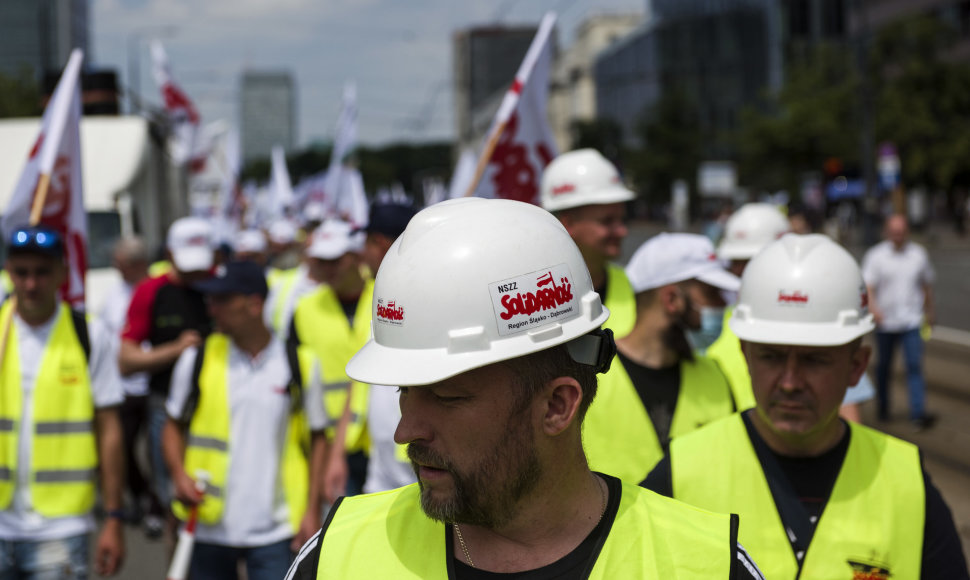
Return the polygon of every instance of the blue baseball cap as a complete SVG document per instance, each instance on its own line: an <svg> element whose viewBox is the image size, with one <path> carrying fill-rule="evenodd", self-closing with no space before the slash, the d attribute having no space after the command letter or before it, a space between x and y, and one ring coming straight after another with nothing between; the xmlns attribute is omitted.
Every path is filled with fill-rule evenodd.
<svg viewBox="0 0 970 580"><path fill-rule="evenodd" d="M65 251L63 238L56 230L43 226L17 227L6 240L7 250L8 255L33 254L38 254L56 258L63 258Z"/></svg>
<svg viewBox="0 0 970 580"><path fill-rule="evenodd" d="M413 206L396 203L375 203L371 206L368 224L364 229L367 233L380 233L392 239L396 239L403 233L411 219L417 212Z"/></svg>
<svg viewBox="0 0 970 580"><path fill-rule="evenodd" d="M234 261L217 267L214 277L196 283L194 287L204 294L228 294L259 295L264 298L268 295L268 287L265 274L262 267L252 261Z"/></svg>

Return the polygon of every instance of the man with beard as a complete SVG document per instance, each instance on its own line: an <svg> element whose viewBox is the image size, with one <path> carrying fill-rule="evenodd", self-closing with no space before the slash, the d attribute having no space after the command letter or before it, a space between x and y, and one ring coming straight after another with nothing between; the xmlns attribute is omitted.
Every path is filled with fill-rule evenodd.
<svg viewBox="0 0 970 580"><path fill-rule="evenodd" d="M847 386L857 382L867 365L871 351L862 338L874 329L860 268L849 253L824 235L786 235L755 256L744 271L737 305L729 325L742 342L756 401L756 408L725 418L672 441L668 457L660 462L642 485L705 509L739 512L744 522L740 538L771 578L891 578L967 578L967 570L950 511L922 468L918 447L841 418L838 414Z"/></svg>
<svg viewBox="0 0 970 580"><path fill-rule="evenodd" d="M286 578L480 578L500 575L504 578L761 578L734 540L736 519L690 508L589 470L582 448L581 423L596 390L596 373L606 371L615 351L610 332L599 329L609 315L596 294L578 249L554 217L534 206L512 201L469 198L441 202L417 214L387 253L374 286L373 337L347 365L348 375L364 383L401 385L401 417L395 440L406 443L419 483L388 492L345 498L335 504L322 530L305 545Z"/></svg>
<svg viewBox="0 0 970 580"><path fill-rule="evenodd" d="M736 408L729 384L716 362L694 351L712 336L718 337L725 304L720 292L737 291L739 279L724 269L715 258L713 246L707 237L695 234L663 234L650 239L636 251L625 269L636 293L637 316L634 328L628 335L617 340L617 359L600 382L600 394L591 406L584 427L584 443L591 468L604 471L631 483L639 483L663 457L671 439L734 412Z"/></svg>
<svg viewBox="0 0 970 580"><path fill-rule="evenodd" d="M610 319L606 326L614 331L615 336L623 337L632 329L636 315L633 291L622 267L610 262L620 257L622 242L629 232L626 223L626 204L637 196L624 186L614 165L594 149L581 149L561 154L544 169L541 186L541 207L551 212L559 219L581 251L595 289L611 313Z"/></svg>

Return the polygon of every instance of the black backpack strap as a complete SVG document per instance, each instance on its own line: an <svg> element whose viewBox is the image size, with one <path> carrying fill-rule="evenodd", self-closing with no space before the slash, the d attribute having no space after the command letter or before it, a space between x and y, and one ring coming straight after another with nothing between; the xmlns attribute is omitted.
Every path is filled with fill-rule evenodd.
<svg viewBox="0 0 970 580"><path fill-rule="evenodd" d="M91 352L90 337L86 317L84 313L69 308L75 332L84 351L86 361L90 362Z"/></svg>
<svg viewBox="0 0 970 580"><path fill-rule="evenodd" d="M302 409L302 392L304 381L302 375L298 351L298 346L295 342L287 341L285 345L287 360L290 368L291 378L287 385L287 390L291 400L291 413L296 413Z"/></svg>
<svg viewBox="0 0 970 580"><path fill-rule="evenodd" d="M179 421L184 424L188 424L191 420L198 406L201 390L199 381L204 359L206 341L203 341L197 350L193 366L189 394L185 402Z"/></svg>

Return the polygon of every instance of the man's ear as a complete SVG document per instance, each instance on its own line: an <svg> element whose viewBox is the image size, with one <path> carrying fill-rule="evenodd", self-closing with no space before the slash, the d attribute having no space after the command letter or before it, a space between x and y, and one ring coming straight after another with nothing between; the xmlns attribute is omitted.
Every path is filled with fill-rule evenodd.
<svg viewBox="0 0 970 580"><path fill-rule="evenodd" d="M583 399L582 387L576 379L566 376L562 376L551 380L547 383L543 391L545 404L542 410L542 429L547 435L554 436L566 431L577 419Z"/></svg>
<svg viewBox="0 0 970 580"><path fill-rule="evenodd" d="M668 284L657 289L658 297L665 313L669 315L672 315L680 310L684 300L683 292L674 284Z"/></svg>
<svg viewBox="0 0 970 580"><path fill-rule="evenodd" d="M867 345L860 345L852 355L849 386L858 384L858 383L868 366L871 355L871 347Z"/></svg>

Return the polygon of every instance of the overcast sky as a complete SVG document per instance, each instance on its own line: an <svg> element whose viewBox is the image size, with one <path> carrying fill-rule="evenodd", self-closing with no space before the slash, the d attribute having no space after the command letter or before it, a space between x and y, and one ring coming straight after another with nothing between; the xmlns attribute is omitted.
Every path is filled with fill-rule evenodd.
<svg viewBox="0 0 970 580"><path fill-rule="evenodd" d="M454 30L485 24L537 25L544 11L557 10L560 47L570 40L578 24L591 13L643 12L647 0L509 0L493 1L447 0L90 0L91 45L93 65L116 68L125 84L129 70L129 56L139 55L140 91L152 102L160 101L152 76L148 40L159 37L168 53L173 74L199 108L204 123L222 118L238 125L238 90L240 74L243 69L289 69L294 76L298 94L298 146L332 138L344 81L357 81L359 109L359 137L362 144L377 145L399 140L422 141L454 137L451 68L451 40Z"/></svg>

